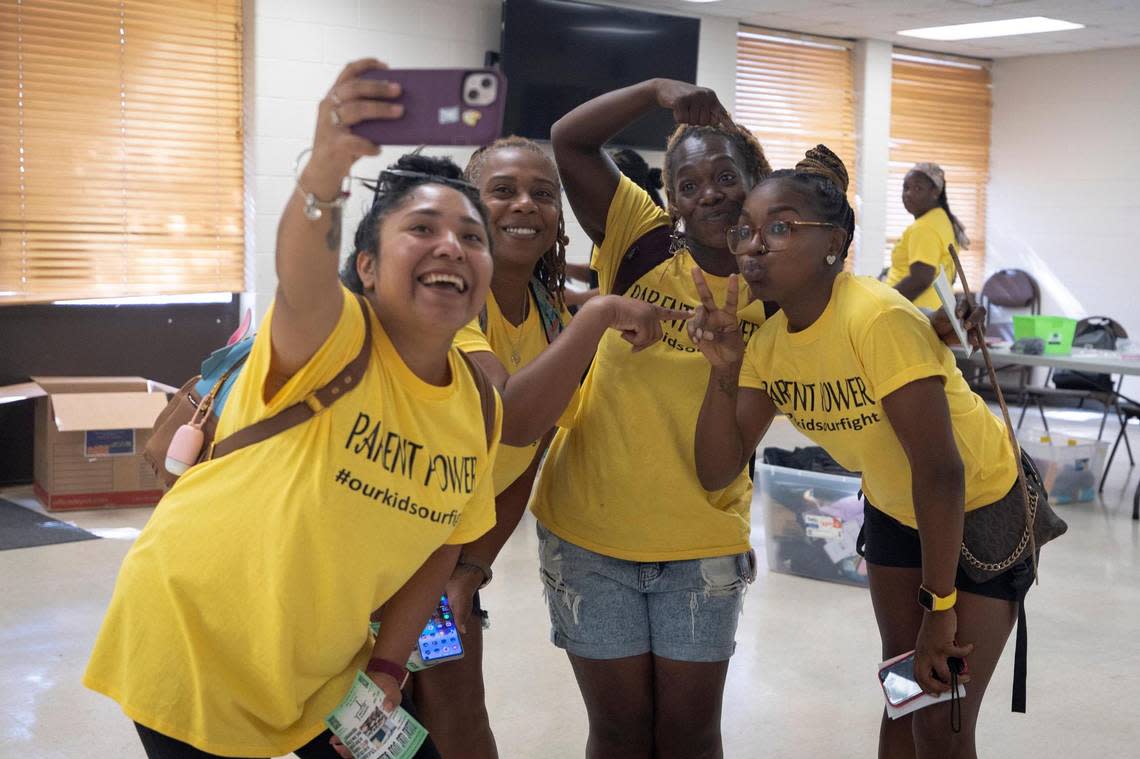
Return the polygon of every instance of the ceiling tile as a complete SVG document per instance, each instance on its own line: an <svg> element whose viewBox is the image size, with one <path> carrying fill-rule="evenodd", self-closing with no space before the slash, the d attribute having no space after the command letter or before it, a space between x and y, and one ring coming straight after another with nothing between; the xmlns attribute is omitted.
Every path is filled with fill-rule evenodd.
<svg viewBox="0 0 1140 759"><path fill-rule="evenodd" d="M1140 0L945 0L728 0L705 4L696 4L675 0L623 0L627 4L667 11L730 17L751 24L811 34L857 38L883 39L908 47L973 56L996 57L1021 56L1071 50L1085 50L1140 45ZM1085 24L1088 29L968 41L944 42L897 36L897 30L1020 17L1043 15Z"/></svg>

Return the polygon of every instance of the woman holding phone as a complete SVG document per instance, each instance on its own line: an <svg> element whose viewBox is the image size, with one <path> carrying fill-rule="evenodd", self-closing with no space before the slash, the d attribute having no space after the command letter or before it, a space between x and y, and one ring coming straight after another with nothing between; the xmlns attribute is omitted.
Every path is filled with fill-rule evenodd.
<svg viewBox="0 0 1140 759"><path fill-rule="evenodd" d="M414 164L419 172L394 185L377 211L377 245L356 263L365 288L363 306L338 280L341 213L335 200L354 161L380 148L348 131L359 120L400 118L396 87L359 76L383 65L373 59L347 65L319 107L312 153L282 216L277 241L278 292L218 425L218 440L309 396L336 376L370 338L373 348L365 374L346 397L289 431L192 468L172 486L124 561L107 615L85 675L84 684L115 699L133 721L149 757L273 756L294 752L301 757L336 757L323 723L348 691L356 671L364 668L393 706L400 703L404 665L453 568L461 547L494 525L492 470L502 421L497 401L490 442L474 374L453 347L454 334L480 310L493 273L486 213L477 194L449 178L446 162ZM380 467L368 447L367 427L381 418L409 454L400 467ZM443 490L427 471L434 455L470 461L470 478ZM364 491L395 490L424 506L414 515L381 505ZM377 640L370 640L365 620L378 607L385 620Z"/></svg>

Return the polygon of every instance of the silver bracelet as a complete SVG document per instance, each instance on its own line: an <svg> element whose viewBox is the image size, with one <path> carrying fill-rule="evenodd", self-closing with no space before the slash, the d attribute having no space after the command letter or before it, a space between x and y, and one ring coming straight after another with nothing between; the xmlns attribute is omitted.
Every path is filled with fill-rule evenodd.
<svg viewBox="0 0 1140 759"><path fill-rule="evenodd" d="M316 221L323 217L323 209L328 208L342 209L351 193L343 188L332 201L322 201L302 186L298 179L295 185L296 192L300 194L304 202L303 212L306 218L312 221Z"/></svg>
<svg viewBox="0 0 1140 759"><path fill-rule="evenodd" d="M300 165L303 158L312 152L312 148L307 148L300 153L295 161L294 169L295 181L295 191L299 193L304 203L303 211L306 218L312 221L316 221L323 217L323 209L327 208L334 209L342 209L350 196L351 175L343 178L341 188L336 197L330 201L321 200L303 187L300 181Z"/></svg>

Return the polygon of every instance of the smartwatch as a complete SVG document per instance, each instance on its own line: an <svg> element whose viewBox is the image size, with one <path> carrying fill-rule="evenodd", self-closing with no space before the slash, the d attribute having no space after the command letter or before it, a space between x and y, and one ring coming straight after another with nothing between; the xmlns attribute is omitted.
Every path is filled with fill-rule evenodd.
<svg viewBox="0 0 1140 759"><path fill-rule="evenodd" d="M938 596L923 585L920 585L917 598L918 604L928 611L935 612L952 609L955 605L957 597L957 591L956 587L949 595L942 597Z"/></svg>

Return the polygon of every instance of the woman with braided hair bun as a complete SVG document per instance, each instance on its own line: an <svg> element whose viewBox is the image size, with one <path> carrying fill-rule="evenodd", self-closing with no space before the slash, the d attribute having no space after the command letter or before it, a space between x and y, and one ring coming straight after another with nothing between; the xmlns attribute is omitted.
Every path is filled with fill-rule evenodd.
<svg viewBox="0 0 1140 759"><path fill-rule="evenodd" d="M902 199L904 207L916 220L907 228L892 251L891 262L885 281L918 306L929 309L937 309L941 303L932 285L940 270L946 274L948 281L953 282L956 274L953 260L949 253L949 245L953 244L960 249L969 247L970 242L963 227L948 205L944 172L941 167L933 163L917 163L906 175L903 182Z"/></svg>
<svg viewBox="0 0 1140 759"><path fill-rule="evenodd" d="M711 367L693 444L697 477L712 492L736 479L778 412L849 470L861 472L865 506L861 542L868 567L872 603L881 636L884 661L913 650L915 679L927 694L945 694L959 669L952 659L968 658L966 698L936 704L895 720L882 716L879 757L976 757L974 738L981 701L1034 576L1032 557L1027 555L987 581L977 581L959 567L965 514L983 508L1025 510L1016 458L1004 425L967 386L951 353L916 306L886 284L842 271L854 229L854 214L846 198L847 172L842 162L823 145L812 148L794 170L775 171L751 191L727 237L753 299L779 301L781 308L745 343L739 328L737 290L730 286L724 299L714 295L698 268L692 272L703 302L687 329ZM1019 633L1015 671L1024 673L1024 639ZM1015 675L1015 706L1024 703L1024 677ZM1046 497L1038 479L1029 478L1030 499Z"/></svg>

